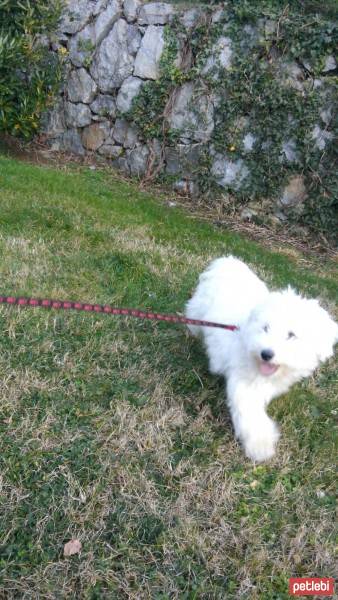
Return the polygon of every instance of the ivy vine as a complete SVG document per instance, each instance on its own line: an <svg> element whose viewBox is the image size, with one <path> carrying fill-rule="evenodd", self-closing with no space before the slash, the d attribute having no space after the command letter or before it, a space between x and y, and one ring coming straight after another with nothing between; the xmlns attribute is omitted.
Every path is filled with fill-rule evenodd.
<svg viewBox="0 0 338 600"><path fill-rule="evenodd" d="M302 176L306 192L306 200L296 205L285 208L287 217L335 239L338 229L338 186L334 167L335 153L334 144L337 79L337 71L334 55L338 37L333 8L331 1L322 6L315 0L309 2L274 0L228 0L217 23L213 21L214 7L204 7L200 18L191 30L184 30L181 19L177 18L165 30L165 49L162 55L159 80L145 83L126 118L137 124L145 141L157 139L166 145L173 145L180 138L180 132L171 130L167 119L171 99L175 91L185 82L202 80L208 95L215 99L215 127L210 141L201 155L197 178L201 193L207 196L215 193L215 178L212 171L213 153L233 162L244 161L249 173L237 188L229 186L229 190L239 206L261 203L271 212L275 211L283 189L293 176ZM206 74L201 72L221 36L231 39L231 65L224 67L216 61ZM177 56L183 52L189 55L189 61L178 66Z"/></svg>

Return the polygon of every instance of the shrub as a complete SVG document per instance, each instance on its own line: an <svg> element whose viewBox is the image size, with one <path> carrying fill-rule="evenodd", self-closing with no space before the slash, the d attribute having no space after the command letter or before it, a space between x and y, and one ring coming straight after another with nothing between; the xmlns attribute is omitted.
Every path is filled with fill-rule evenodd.
<svg viewBox="0 0 338 600"><path fill-rule="evenodd" d="M49 51L48 35L56 26L61 13L61 0L49 1L51 0L0 0L0 131L27 138L31 137L38 128L41 114L47 105L51 103L61 77L60 60Z"/></svg>

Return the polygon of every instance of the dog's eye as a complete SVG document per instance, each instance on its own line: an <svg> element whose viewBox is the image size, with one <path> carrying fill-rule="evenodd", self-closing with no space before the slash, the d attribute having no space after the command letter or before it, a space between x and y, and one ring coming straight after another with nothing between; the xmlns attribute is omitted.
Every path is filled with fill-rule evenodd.
<svg viewBox="0 0 338 600"><path fill-rule="evenodd" d="M289 331L288 334L287 339L291 339L296 337L295 333L291 331Z"/></svg>
<svg viewBox="0 0 338 600"><path fill-rule="evenodd" d="M269 325L265 325L263 328L263 330L266 334L269 330Z"/></svg>

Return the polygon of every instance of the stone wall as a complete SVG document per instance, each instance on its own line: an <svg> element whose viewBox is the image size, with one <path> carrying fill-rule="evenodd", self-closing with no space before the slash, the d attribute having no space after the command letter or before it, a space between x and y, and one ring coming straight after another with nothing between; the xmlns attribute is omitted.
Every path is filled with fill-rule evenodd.
<svg viewBox="0 0 338 600"><path fill-rule="evenodd" d="M222 147L214 141L224 125L219 116L225 105L225 94L218 90L217 81L231 72L236 51L229 31L229 24L224 17L227 5L209 12L207 18L204 9L196 7L179 12L172 4L157 2L144 3L138 0L68 0L68 8L64 15L58 32L51 44L52 50L65 57L65 83L57 103L45 122L45 132L52 148L82 155L95 153L110 160L114 166L133 176L142 177L161 174L167 176L176 189L185 193L198 194L201 166L208 159L207 175L222 189L235 193L242 189L250 193L250 179L252 175L253 153L257 158L258 144L261 152L269 153L269 140L258 139L248 115L239 115L235 124L236 146L229 142ZM165 28L175 20L178 33L177 54L172 64L179 74L168 96L161 120L172 135L148 138L131 118L133 102L139 95L147 82L158 81L161 75L161 59L166 46ZM289 114L290 128L280 140L279 154L280 164L293 167L277 195L275 217L283 220L285 208L303 203L307 194L296 142L292 132L296 125L292 125L293 116ZM324 81L327 74L336 70L335 59L329 55L323 67L322 78L313 78L312 86L323 89L321 110L315 127L308 132L314 148L323 150L333 137L329 126L332 119L332 109L326 97ZM294 62L284 62L283 57L271 52L270 62L275 61L278 66L280 86L297 92L301 98L309 84L304 74L311 67ZM216 27L218 32L211 45L199 54L198 71L191 47L187 42L195 29L206 23L206 17L211 27ZM261 19L257 26L244 25L239 47L248 54L261 33L269 37L278 24L268 19ZM198 75L185 77L193 68ZM253 208L245 213L248 217L255 212Z"/></svg>
<svg viewBox="0 0 338 600"><path fill-rule="evenodd" d="M115 165L131 175L141 177L145 174L150 153L149 144L142 143L136 127L122 116L130 109L133 100L147 80L155 80L159 75L160 58L164 47L164 26L170 22L174 11L171 5L163 3L151 3L144 5L138 0L68 0L68 9L62 20L58 34L52 44L52 50L66 57L66 80L56 106L47 116L44 127L52 149L83 155L94 152L113 160Z"/></svg>

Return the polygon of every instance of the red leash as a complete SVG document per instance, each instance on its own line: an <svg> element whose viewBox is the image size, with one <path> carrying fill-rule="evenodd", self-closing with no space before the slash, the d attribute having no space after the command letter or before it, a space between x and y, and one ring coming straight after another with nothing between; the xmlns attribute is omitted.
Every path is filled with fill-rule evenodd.
<svg viewBox="0 0 338 600"><path fill-rule="evenodd" d="M40 307L67 310L72 310L127 316L143 319L162 321L207 327L212 327L235 331L239 329L237 326L206 321L178 316L138 310L137 309L117 308L106 305L94 304L66 301L22 297L4 296L0 296L0 304L15 305L21 307Z"/></svg>

